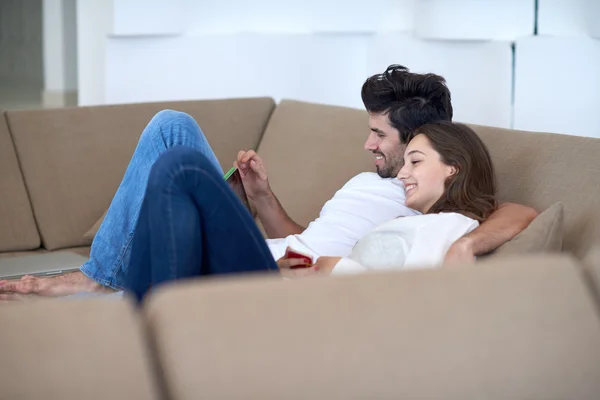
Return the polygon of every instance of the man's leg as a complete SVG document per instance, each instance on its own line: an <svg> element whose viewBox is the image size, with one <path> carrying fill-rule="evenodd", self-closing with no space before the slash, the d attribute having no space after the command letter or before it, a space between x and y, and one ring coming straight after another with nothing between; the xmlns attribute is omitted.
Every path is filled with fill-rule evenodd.
<svg viewBox="0 0 600 400"><path fill-rule="evenodd" d="M223 174L217 159L204 135L195 120L187 114L170 110L165 110L156 114L143 131L126 172L109 208L105 218L92 244L89 260L82 266L81 271L50 278L25 277L20 281L0 281L0 299L11 298L13 293L26 294L37 294L47 296L62 296L80 292L121 290L123 283L123 279L126 273L131 253L131 245L150 171L156 161L167 149L179 146L192 148L203 154L218 173Z"/></svg>
<svg viewBox="0 0 600 400"><path fill-rule="evenodd" d="M124 280L124 286L141 300L148 290L165 282L204 275L239 273L259 271L279 270L260 232L248 211L223 179L221 174L215 170L208 159L194 149L179 147L167 150L154 165L150 174L133 241L129 268Z"/></svg>

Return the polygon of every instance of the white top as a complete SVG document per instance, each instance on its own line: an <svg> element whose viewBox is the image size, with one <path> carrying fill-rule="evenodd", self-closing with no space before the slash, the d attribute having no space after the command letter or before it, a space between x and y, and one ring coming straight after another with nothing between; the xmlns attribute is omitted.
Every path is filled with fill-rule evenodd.
<svg viewBox="0 0 600 400"><path fill-rule="evenodd" d="M357 242L376 227L386 222L399 217L419 215L419 213L406 207L404 186L401 181L395 178L381 178L375 173L360 173L346 183L323 207L318 218L310 224L303 233L280 239L267 239L267 244L276 260L283 256L287 246L301 252L310 254L315 260L320 256L330 256L347 257Z"/></svg>
<svg viewBox="0 0 600 400"><path fill-rule="evenodd" d="M331 274L335 275L380 270L393 270L432 267L441 264L450 246L458 239L478 227L479 223L475 220L458 213L441 213L416 216L412 218L398 218L381 225L359 240L349 257L338 261Z"/></svg>

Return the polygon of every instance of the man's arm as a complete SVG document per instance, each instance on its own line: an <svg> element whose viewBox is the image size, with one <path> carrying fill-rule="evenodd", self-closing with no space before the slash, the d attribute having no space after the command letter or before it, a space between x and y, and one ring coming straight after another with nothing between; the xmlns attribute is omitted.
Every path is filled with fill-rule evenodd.
<svg viewBox="0 0 600 400"><path fill-rule="evenodd" d="M479 227L455 242L450 248L444 260L445 263L472 261L475 256L483 255L492 251L509 241L522 231L537 217L538 213L533 208L513 203L504 203L483 223Z"/></svg>
<svg viewBox="0 0 600 400"><path fill-rule="evenodd" d="M268 195L256 199L252 202L255 208L258 216L266 233L269 238L282 238L290 235L303 233L302 232L306 229L292 220L285 211L276 196L272 192Z"/></svg>
<svg viewBox="0 0 600 400"><path fill-rule="evenodd" d="M238 153L237 159L234 165L238 168L248 197L254 207L266 233L269 238L282 238L294 234L298 234L303 232L305 228L295 222L289 217L272 191L269 184L266 168L261 157L253 150L247 151L243 150Z"/></svg>

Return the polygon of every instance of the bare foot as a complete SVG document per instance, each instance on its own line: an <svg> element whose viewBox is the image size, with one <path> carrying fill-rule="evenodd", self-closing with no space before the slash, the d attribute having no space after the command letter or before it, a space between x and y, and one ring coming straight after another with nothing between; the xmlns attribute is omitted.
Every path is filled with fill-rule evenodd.
<svg viewBox="0 0 600 400"><path fill-rule="evenodd" d="M17 300L22 295L35 295L49 297L54 297L65 296L81 292L86 292L109 293L114 292L114 290L95 282L80 271L49 277L24 276L19 280L6 280L0 281L0 300Z"/></svg>

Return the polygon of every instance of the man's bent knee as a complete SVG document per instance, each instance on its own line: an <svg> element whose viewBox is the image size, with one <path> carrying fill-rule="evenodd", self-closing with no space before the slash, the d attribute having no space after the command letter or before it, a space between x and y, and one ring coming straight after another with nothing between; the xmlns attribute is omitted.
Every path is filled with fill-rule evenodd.
<svg viewBox="0 0 600 400"><path fill-rule="evenodd" d="M150 124L158 124L162 125L167 123L192 124L197 124L193 117L186 113L169 109L165 109L160 111L156 113L150 122Z"/></svg>

